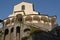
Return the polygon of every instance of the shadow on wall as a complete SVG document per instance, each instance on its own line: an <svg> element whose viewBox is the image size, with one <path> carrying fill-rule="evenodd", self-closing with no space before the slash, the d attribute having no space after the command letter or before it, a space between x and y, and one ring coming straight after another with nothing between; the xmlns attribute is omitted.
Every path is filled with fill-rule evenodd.
<svg viewBox="0 0 60 40"><path fill-rule="evenodd" d="M51 33L51 32L39 31L35 31L32 35L32 40L60 40L60 37L56 37L58 36Z"/></svg>

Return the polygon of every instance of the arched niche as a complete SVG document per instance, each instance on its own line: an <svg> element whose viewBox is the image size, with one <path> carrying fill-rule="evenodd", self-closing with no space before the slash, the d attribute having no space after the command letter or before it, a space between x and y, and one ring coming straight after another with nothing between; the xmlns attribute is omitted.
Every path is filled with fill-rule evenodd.
<svg viewBox="0 0 60 40"><path fill-rule="evenodd" d="M32 17L31 16L27 16L25 19L25 21L32 21Z"/></svg>
<svg viewBox="0 0 60 40"><path fill-rule="evenodd" d="M36 15L34 17L33 15L33 20L38 21L40 21L40 17Z"/></svg>
<svg viewBox="0 0 60 40"><path fill-rule="evenodd" d="M22 14L17 14L16 17L17 21L22 21L23 17L22 18Z"/></svg>
<svg viewBox="0 0 60 40"><path fill-rule="evenodd" d="M24 32L31 31L29 30L31 29L28 28L24 29Z"/></svg>
<svg viewBox="0 0 60 40"><path fill-rule="evenodd" d="M14 23L14 18L12 18L11 22Z"/></svg>
<svg viewBox="0 0 60 40"><path fill-rule="evenodd" d="M51 22L53 25L56 20L56 17L54 15L51 19Z"/></svg>
<svg viewBox="0 0 60 40"><path fill-rule="evenodd" d="M6 25L10 23L10 19L6 19L6 24L5 22Z"/></svg>
<svg viewBox="0 0 60 40"><path fill-rule="evenodd" d="M48 22L48 18L44 16L42 16L41 19L42 21L47 22Z"/></svg>
<svg viewBox="0 0 60 40"><path fill-rule="evenodd" d="M26 35L29 36L31 32L32 31L28 28L25 28L27 29L24 29L24 33L28 34Z"/></svg>

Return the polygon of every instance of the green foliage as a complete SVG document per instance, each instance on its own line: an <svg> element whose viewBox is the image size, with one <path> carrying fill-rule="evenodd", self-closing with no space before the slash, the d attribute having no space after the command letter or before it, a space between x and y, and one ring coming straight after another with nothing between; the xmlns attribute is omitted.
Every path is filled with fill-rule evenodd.
<svg viewBox="0 0 60 40"><path fill-rule="evenodd" d="M37 29L31 25L30 26L31 32L33 32Z"/></svg>
<svg viewBox="0 0 60 40"><path fill-rule="evenodd" d="M27 40L29 38L27 37L23 37L22 40Z"/></svg>

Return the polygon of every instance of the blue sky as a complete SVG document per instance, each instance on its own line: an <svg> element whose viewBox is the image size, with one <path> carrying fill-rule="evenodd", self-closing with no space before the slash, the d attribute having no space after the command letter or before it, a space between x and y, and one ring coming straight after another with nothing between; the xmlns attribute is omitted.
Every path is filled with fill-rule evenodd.
<svg viewBox="0 0 60 40"><path fill-rule="evenodd" d="M57 17L57 22L60 26L60 0L0 0L0 19L2 19L2 20L8 17L8 15L12 13L13 11L14 5L15 5L24 1L27 2L33 3L34 5L34 7L35 11L40 12L42 14L46 14L50 16L56 15Z"/></svg>

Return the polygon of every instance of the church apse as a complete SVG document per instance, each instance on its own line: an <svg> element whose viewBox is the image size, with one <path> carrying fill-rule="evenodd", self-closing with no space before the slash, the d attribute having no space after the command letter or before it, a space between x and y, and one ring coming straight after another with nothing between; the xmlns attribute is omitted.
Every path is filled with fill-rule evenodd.
<svg viewBox="0 0 60 40"><path fill-rule="evenodd" d="M29 39L26 40L32 40L32 37L30 36L28 35L30 35L31 31L32 31L36 32L34 31L38 29L40 32L40 30L45 31L47 32L52 30L54 26L52 26L56 24L56 16L50 16L42 14L37 13L39 12L34 11L33 4L25 2L22 2L14 6L14 8L13 13L8 16L8 18L4 19L3 23L4 21L4 34L5 32L4 36L4 40L24 40L21 38L26 37L28 37L29 36ZM33 29L35 30L32 30Z"/></svg>

